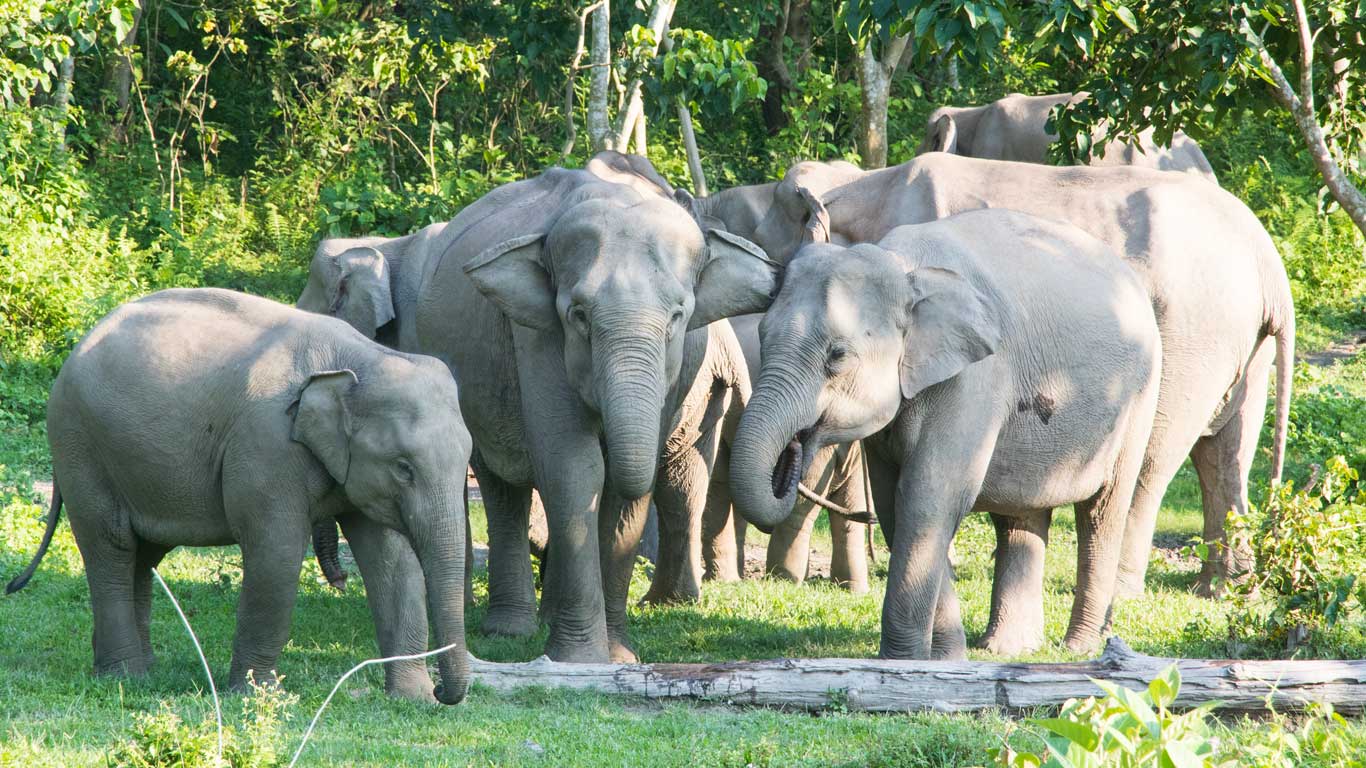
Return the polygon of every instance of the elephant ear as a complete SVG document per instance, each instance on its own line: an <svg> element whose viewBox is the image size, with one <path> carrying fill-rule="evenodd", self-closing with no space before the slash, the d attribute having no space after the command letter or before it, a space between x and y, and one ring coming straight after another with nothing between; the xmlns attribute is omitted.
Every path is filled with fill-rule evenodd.
<svg viewBox="0 0 1366 768"><path fill-rule="evenodd" d="M984 296L957 273L950 270L926 267L913 270L907 276L911 294L910 319L900 369L900 381L903 398L910 399L925 389L953 377L968 366L993 354L1001 346L1002 332L998 316Z"/></svg>
<svg viewBox="0 0 1366 768"><path fill-rule="evenodd" d="M768 258L764 251L750 241L721 229L708 229L706 235L706 260L701 269L695 288L695 308L689 324L689 330L701 328L713 322L733 316L766 311L778 289L782 266Z"/></svg>
<svg viewBox="0 0 1366 768"><path fill-rule="evenodd" d="M351 369L314 373L290 408L294 420L290 439L307 446L337 482L344 484L349 474L350 459L351 417L348 400L352 389L358 382L357 376Z"/></svg>
<svg viewBox="0 0 1366 768"><path fill-rule="evenodd" d="M929 151L937 151L956 154L958 149L958 131L957 124L952 115L945 114L936 119L929 138Z"/></svg>
<svg viewBox="0 0 1366 768"><path fill-rule="evenodd" d="M368 338L375 339L378 329L394 319L395 311L392 302L389 264L380 251L369 247L350 249L339 256L340 276L334 300L328 313L345 321Z"/></svg>
<svg viewBox="0 0 1366 768"><path fill-rule="evenodd" d="M798 193L808 209L803 227L803 243L831 243L830 224L830 215L827 208L819 198L806 187L798 187Z"/></svg>
<svg viewBox="0 0 1366 768"><path fill-rule="evenodd" d="M484 251L465 266L464 270L478 289L501 309L512 322L530 328L545 331L555 328L559 323L555 303L555 295L550 276L543 263L544 232L517 237L502 242Z"/></svg>

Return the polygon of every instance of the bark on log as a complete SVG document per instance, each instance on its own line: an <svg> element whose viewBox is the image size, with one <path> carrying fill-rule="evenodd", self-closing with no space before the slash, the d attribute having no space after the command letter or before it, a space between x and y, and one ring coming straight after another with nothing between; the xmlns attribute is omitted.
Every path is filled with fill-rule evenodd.
<svg viewBox="0 0 1366 768"><path fill-rule="evenodd" d="M1183 678L1176 707L1187 708L1213 701L1228 712L1263 712L1268 701L1280 712L1304 709L1307 702L1328 702L1343 714L1361 714L1366 707L1366 661L1260 661L1169 659L1135 653L1120 638L1111 638L1100 659L1076 663L1007 663L956 661L897 661L870 659L789 659L711 664L575 664L554 662L545 657L526 663L503 664L470 659L475 680L500 692L530 687L560 687L653 699L672 699L817 710L833 707L869 712L1020 710L1061 705L1065 700L1103 694L1091 679L1107 680L1132 689L1145 689L1149 681L1174 662Z"/></svg>

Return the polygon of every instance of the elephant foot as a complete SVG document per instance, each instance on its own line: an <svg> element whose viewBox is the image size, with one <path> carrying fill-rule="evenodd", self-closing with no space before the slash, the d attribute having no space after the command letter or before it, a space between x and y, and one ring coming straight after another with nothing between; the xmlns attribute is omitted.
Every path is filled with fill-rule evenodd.
<svg viewBox="0 0 1366 768"><path fill-rule="evenodd" d="M386 694L394 698L408 700L425 704L435 704L434 686L424 667L421 673L415 670L397 674L387 674L385 688Z"/></svg>
<svg viewBox="0 0 1366 768"><path fill-rule="evenodd" d="M640 599L640 605L665 605L695 603L700 602L700 593L688 590L657 590L651 589Z"/></svg>
<svg viewBox="0 0 1366 768"><path fill-rule="evenodd" d="M978 646L993 654L1008 657L1012 657L1038 650L1043 644L1043 630L1015 630L989 629Z"/></svg>
<svg viewBox="0 0 1366 768"><path fill-rule="evenodd" d="M606 663L612 661L608 648L608 644L584 643L573 643L552 638L547 643L544 650L544 654L554 661L569 663Z"/></svg>
<svg viewBox="0 0 1366 768"><path fill-rule="evenodd" d="M857 596L867 594L870 590L867 580L852 580L850 581L837 581L837 584L852 595Z"/></svg>
<svg viewBox="0 0 1366 768"><path fill-rule="evenodd" d="M1093 632L1076 632L1069 630L1063 644L1071 651L1083 655L1091 655L1100 650L1102 643L1101 633Z"/></svg>
<svg viewBox="0 0 1366 768"><path fill-rule="evenodd" d="M486 635L516 637L527 637L535 634L538 624L535 611L500 609L495 607L490 609L484 618L480 626L480 633Z"/></svg>
<svg viewBox="0 0 1366 768"><path fill-rule="evenodd" d="M609 643L609 658L612 663L623 664L635 664L639 663L639 657L626 639L612 639Z"/></svg>
<svg viewBox="0 0 1366 768"><path fill-rule="evenodd" d="M143 677L150 671L151 662L147 657L139 655L131 658L102 661L97 661L94 667L94 674L98 676L119 677Z"/></svg>

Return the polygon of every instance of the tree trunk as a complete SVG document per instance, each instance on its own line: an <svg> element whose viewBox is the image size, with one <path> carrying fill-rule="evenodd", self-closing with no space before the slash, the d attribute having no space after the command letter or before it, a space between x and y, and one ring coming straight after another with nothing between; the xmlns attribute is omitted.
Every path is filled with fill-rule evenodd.
<svg viewBox="0 0 1366 768"><path fill-rule="evenodd" d="M1006 663L967 661L899 661L868 659L789 659L711 664L574 664L553 662L544 656L532 662L503 664L471 659L472 671L479 682L502 692L531 687L561 687L652 699L683 699L813 710L836 708L858 711L891 712L923 711L964 712L999 709L1018 711L1062 705L1066 699L1104 695L1091 679L1104 680L1139 691L1168 666L1175 663L1182 679L1175 707L1183 709L1217 701L1221 710L1251 713L1267 711L1268 703L1278 712L1303 710L1309 701L1331 703L1337 712L1350 715L1366 712L1366 661L1254 661L1157 658L1133 652L1122 640L1112 637L1100 659L1075 663Z"/></svg>
<svg viewBox="0 0 1366 768"><path fill-rule="evenodd" d="M61 147L65 148L66 142L65 135L71 95L74 77L74 57L69 54L60 61L58 82L54 92L53 104L61 133L60 140Z"/></svg>
<svg viewBox="0 0 1366 768"><path fill-rule="evenodd" d="M106 80L114 95L115 111L113 118L115 139L122 142L126 137L125 122L129 113L131 102L132 74L132 49L136 40L145 4L145 0L136 4L128 33L120 41Z"/></svg>
<svg viewBox="0 0 1366 768"><path fill-rule="evenodd" d="M862 100L861 125L857 139L863 167L867 169L885 168L887 160L887 114L892 76L908 46L909 37L902 36L893 38L886 44L880 60L873 51L873 39L866 40L861 50L858 71Z"/></svg>
<svg viewBox="0 0 1366 768"><path fill-rule="evenodd" d="M1325 182L1326 187L1361 232L1366 235L1366 195L1351 182L1336 160L1316 116L1312 80L1313 34L1310 29L1303 0L1294 0L1300 46L1300 90L1298 94L1261 39L1256 41L1256 50L1263 65L1271 75L1274 85L1272 92L1277 101L1292 115L1315 165Z"/></svg>
<svg viewBox="0 0 1366 768"><path fill-rule="evenodd" d="M614 137L609 138L609 148L625 151L629 143L632 131L638 119L643 116L642 79L636 76L626 88L626 103L619 112L613 130ZM651 57L655 56L667 33L667 29L676 5L676 0L655 0L652 6L648 26L654 34L655 45L649 52Z"/></svg>
<svg viewBox="0 0 1366 768"><path fill-rule="evenodd" d="M678 115L690 173L693 184L693 194L698 197L704 197L709 194L704 172L701 162L689 108L680 97L678 107Z"/></svg>
<svg viewBox="0 0 1366 768"><path fill-rule="evenodd" d="M644 157L648 156L647 145L647 121L643 110L638 116L634 125L632 141L633 152Z"/></svg>
<svg viewBox="0 0 1366 768"><path fill-rule="evenodd" d="M774 136L789 123L784 107L786 95L796 89L796 82L809 63L812 34L810 18L810 0L783 0L776 19L759 29L759 39L764 42L755 65L759 73L769 84L763 105L763 112L767 133ZM791 39L794 65L789 69L785 52L786 42Z"/></svg>
<svg viewBox="0 0 1366 768"><path fill-rule="evenodd" d="M610 0L605 0L593 14L592 45L590 62L591 72L587 119L588 132L592 151L596 152L608 147L610 125L608 111L608 92L611 72L610 29Z"/></svg>

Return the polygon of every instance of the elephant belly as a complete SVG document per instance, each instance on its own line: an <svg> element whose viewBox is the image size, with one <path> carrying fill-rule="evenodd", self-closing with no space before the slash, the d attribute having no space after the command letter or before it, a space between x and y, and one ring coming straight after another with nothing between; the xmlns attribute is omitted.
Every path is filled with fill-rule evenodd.
<svg viewBox="0 0 1366 768"><path fill-rule="evenodd" d="M1116 417L1111 416L1109 422L1112 428L1098 436L1081 429L1053 428L1055 419L1048 424L1030 424L1028 418L1012 418L998 441L981 491L974 508L981 511L1000 511L1053 508L1085 500L1095 495L1109 480L1120 449L1121 439L1112 427Z"/></svg>

